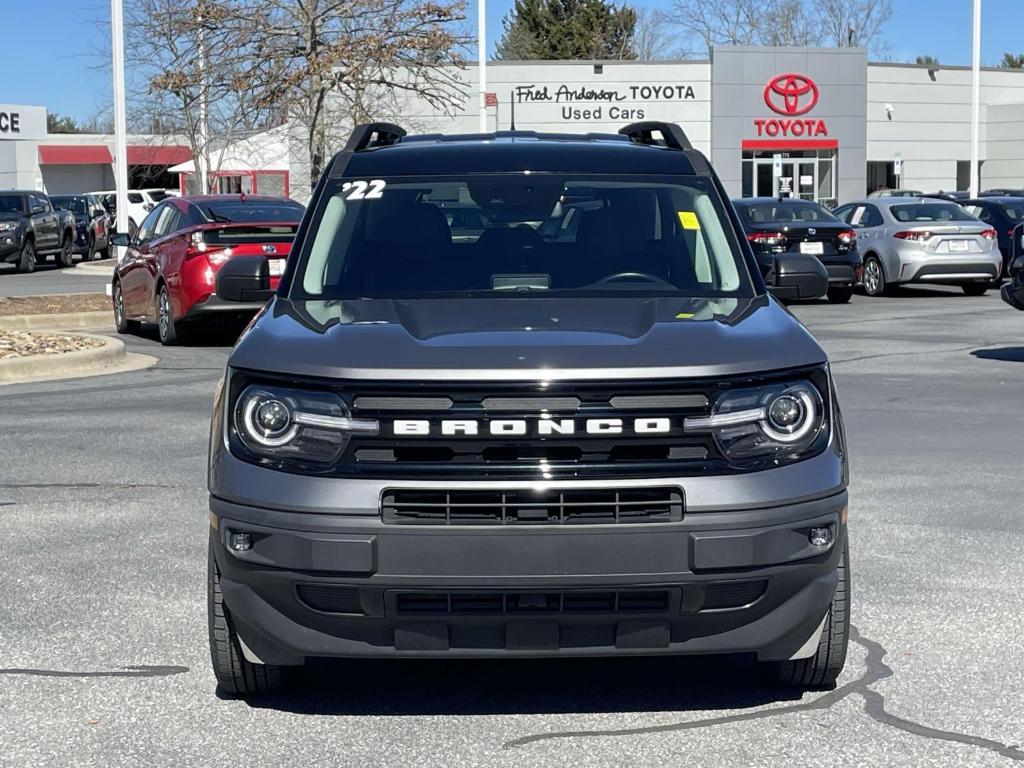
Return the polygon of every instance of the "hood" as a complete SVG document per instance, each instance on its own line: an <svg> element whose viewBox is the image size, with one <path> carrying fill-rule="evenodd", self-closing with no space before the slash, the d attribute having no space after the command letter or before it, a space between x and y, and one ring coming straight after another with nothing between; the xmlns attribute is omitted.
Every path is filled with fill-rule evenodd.
<svg viewBox="0 0 1024 768"><path fill-rule="evenodd" d="M763 296L753 299L639 298L524 298L310 301L272 300L239 341L228 362L232 367L338 379L416 380L426 379L505 380L700 377L762 372L826 362L826 355L807 330L773 298Z"/></svg>
<svg viewBox="0 0 1024 768"><path fill-rule="evenodd" d="M17 212L0 211L0 221L4 221L17 220L24 218L25 214Z"/></svg>

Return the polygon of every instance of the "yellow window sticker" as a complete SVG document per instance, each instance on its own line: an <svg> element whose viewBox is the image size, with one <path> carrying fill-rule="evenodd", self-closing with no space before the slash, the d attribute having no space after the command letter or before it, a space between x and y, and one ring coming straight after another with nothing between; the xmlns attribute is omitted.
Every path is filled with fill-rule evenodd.
<svg viewBox="0 0 1024 768"><path fill-rule="evenodd" d="M689 313L681 312L674 317L677 319L691 319L695 317L695 313Z"/></svg>
<svg viewBox="0 0 1024 768"><path fill-rule="evenodd" d="M678 211L677 213L681 226L686 230L700 230L700 224L696 214L692 211Z"/></svg>

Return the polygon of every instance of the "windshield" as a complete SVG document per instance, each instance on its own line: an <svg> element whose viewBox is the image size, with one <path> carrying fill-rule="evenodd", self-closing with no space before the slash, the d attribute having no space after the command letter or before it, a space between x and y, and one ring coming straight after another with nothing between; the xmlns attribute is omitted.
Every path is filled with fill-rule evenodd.
<svg viewBox="0 0 1024 768"><path fill-rule="evenodd" d="M1001 207L1004 213L1010 220L1015 221L1024 220L1024 200L1018 202L1003 204Z"/></svg>
<svg viewBox="0 0 1024 768"><path fill-rule="evenodd" d="M918 222L975 221L973 217L958 204L950 203L918 203L893 205L891 209L892 214L898 221L907 223Z"/></svg>
<svg viewBox="0 0 1024 768"><path fill-rule="evenodd" d="M835 216L822 207L814 204L772 203L764 204L742 205L738 208L743 212L748 222L755 224L789 222L797 223L804 222L820 222L837 224L841 223Z"/></svg>
<svg viewBox="0 0 1024 768"><path fill-rule="evenodd" d="M23 212L22 201L22 195L0 195L0 213L19 213Z"/></svg>
<svg viewBox="0 0 1024 768"><path fill-rule="evenodd" d="M230 199L226 200L203 201L195 203L207 220L224 223L243 222L256 222L267 223L272 222L295 223L300 221L304 212L303 206L296 202L283 199L279 201Z"/></svg>
<svg viewBox="0 0 1024 768"><path fill-rule="evenodd" d="M408 177L339 183L317 210L311 229L316 235L298 268L293 298L420 297L451 295L531 295L559 292L620 295L625 292L697 296L749 296L754 293L727 220L720 199L707 179L696 177L568 177L563 175L526 173L427 178Z"/></svg>
<svg viewBox="0 0 1024 768"><path fill-rule="evenodd" d="M51 201L55 209L61 209L70 211L75 214L79 214L83 215L87 214L86 199L79 197L52 197Z"/></svg>

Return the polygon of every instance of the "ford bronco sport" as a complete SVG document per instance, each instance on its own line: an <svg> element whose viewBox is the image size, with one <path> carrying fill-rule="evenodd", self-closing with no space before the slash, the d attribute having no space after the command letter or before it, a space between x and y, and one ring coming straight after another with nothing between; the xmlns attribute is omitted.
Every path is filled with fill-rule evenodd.
<svg viewBox="0 0 1024 768"><path fill-rule="evenodd" d="M741 653L753 655L783 685L832 686L844 663L848 638L847 459L841 418L825 352L795 318L768 294L739 221L714 171L677 125L639 122L613 135L492 134L407 136L397 125L359 126L318 182L278 288L271 292L267 260L259 255L232 259L217 273L217 295L229 301L269 300L235 346L216 397L210 445L209 633L214 671L223 690L247 695L277 688L310 657L510 657ZM826 279L812 255L788 277L803 282Z"/></svg>

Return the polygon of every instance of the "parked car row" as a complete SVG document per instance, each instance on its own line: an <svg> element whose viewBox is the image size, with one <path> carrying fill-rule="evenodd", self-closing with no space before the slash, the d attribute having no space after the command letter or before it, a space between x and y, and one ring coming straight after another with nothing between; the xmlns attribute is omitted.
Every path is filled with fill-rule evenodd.
<svg viewBox="0 0 1024 768"><path fill-rule="evenodd" d="M0 262L15 264L19 273L31 273L40 261L52 256L60 266L72 267L76 233L76 221L73 212L56 208L46 194L39 191L13 190L0 193Z"/></svg>

